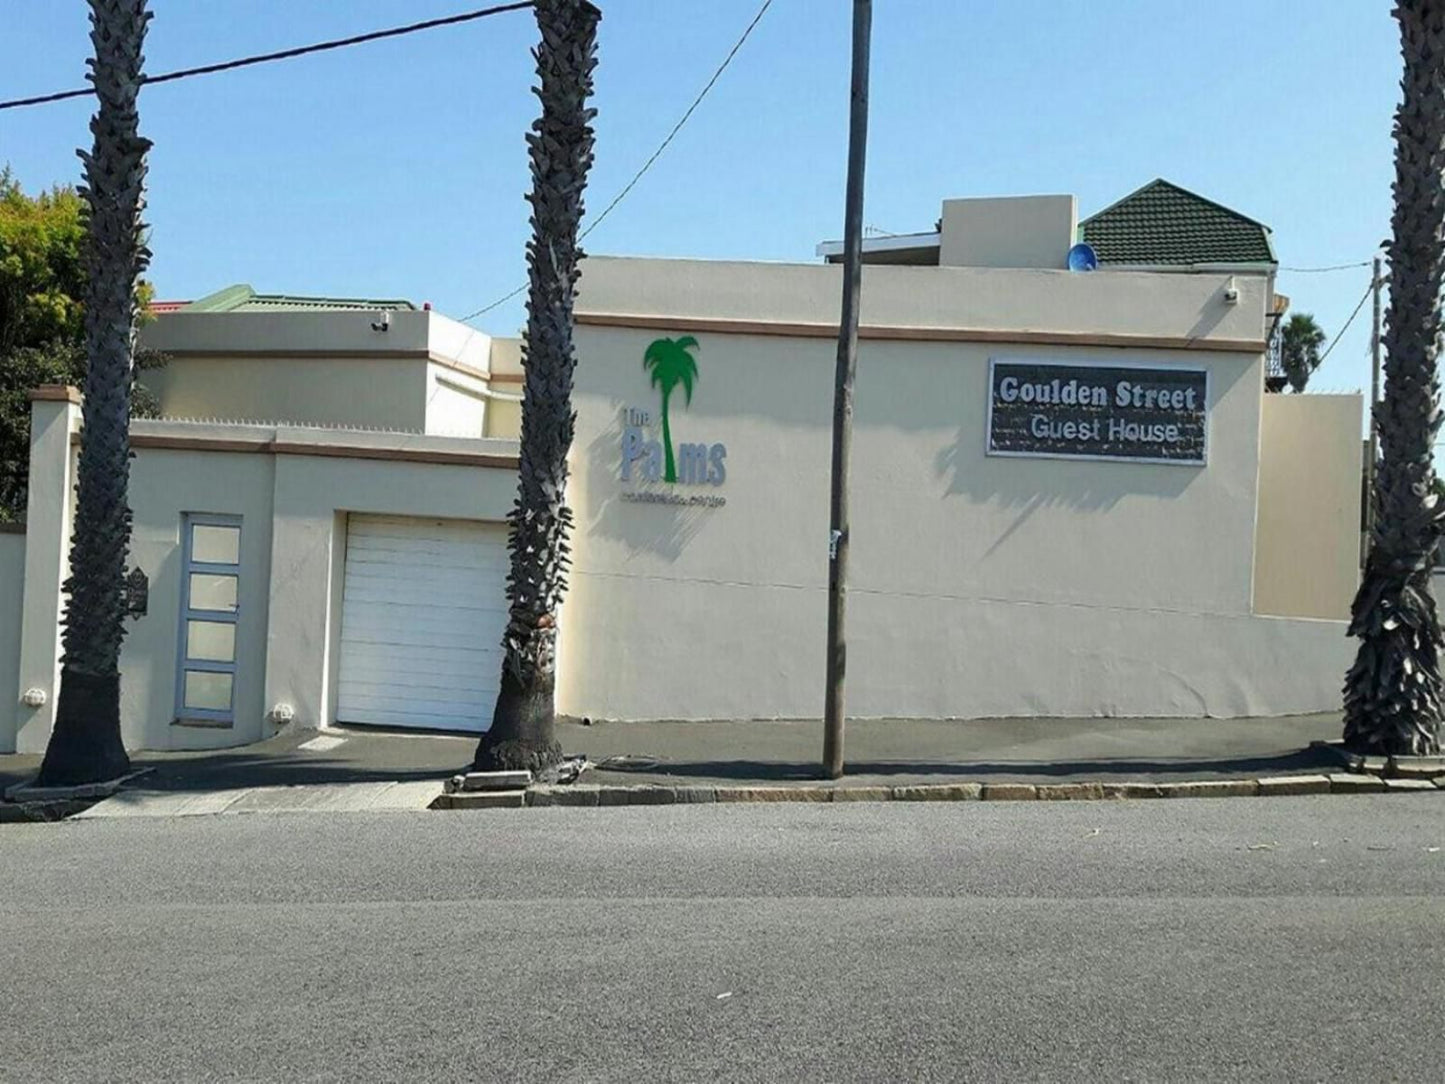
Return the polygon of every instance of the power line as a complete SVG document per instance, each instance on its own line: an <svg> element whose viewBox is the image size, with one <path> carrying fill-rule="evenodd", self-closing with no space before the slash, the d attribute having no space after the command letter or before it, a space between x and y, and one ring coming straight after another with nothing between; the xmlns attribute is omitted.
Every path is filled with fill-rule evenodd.
<svg viewBox="0 0 1445 1084"><path fill-rule="evenodd" d="M662 154L678 134L730 64L770 6L773 0L765 0L754 17L726 55L722 62L678 121L653 153L622 189L594 220L580 234L579 241L587 236L600 225L631 191ZM524 284L497 300L461 318L465 322L491 311L520 294L528 287Z"/></svg>
<svg viewBox="0 0 1445 1084"><path fill-rule="evenodd" d="M1278 271L1296 273L1321 273L1352 269L1371 266L1372 259L1358 262L1318 267L1280 267Z"/></svg>
<svg viewBox="0 0 1445 1084"><path fill-rule="evenodd" d="M169 82L200 75L205 75L357 45L431 29L465 23L489 16L533 7L532 0L510 3L406 25L235 60L174 71L153 76L142 76L142 85ZM88 96L94 93L93 88L84 88L0 102L0 110L5 110L49 103Z"/></svg>
<svg viewBox="0 0 1445 1084"><path fill-rule="evenodd" d="M773 0L764 0L756 15L733 46L715 72L656 150L611 202L580 236L585 237L601 224L651 167L677 135L727 68L770 6Z"/></svg>
<svg viewBox="0 0 1445 1084"><path fill-rule="evenodd" d="M527 289L527 284L523 284L497 300L461 318L461 322L465 323L496 308L515 297Z"/></svg>
<svg viewBox="0 0 1445 1084"><path fill-rule="evenodd" d="M1352 313L1320 358L1319 366L1322 364L1341 339L1362 308L1364 304L1371 296L1375 285L1372 281Z"/></svg>

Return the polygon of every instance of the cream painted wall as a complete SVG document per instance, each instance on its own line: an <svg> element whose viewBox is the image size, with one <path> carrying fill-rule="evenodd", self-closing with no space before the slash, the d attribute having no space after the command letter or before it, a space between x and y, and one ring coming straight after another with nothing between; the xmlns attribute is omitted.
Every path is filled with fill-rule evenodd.
<svg viewBox="0 0 1445 1084"><path fill-rule="evenodd" d="M143 345L169 354L167 366L144 373L141 381L158 395L166 417L274 422L447 433L462 424L466 435L481 436L483 429L476 406L465 403L467 386L482 387L492 349L490 336L433 312L393 312L386 332L375 330L376 311L195 313L182 312L164 315L141 331ZM437 370L451 373L450 388L437 395Z"/></svg>
<svg viewBox="0 0 1445 1084"><path fill-rule="evenodd" d="M489 370L493 375L520 375L523 371L521 356L522 341L518 338L491 338Z"/></svg>
<svg viewBox="0 0 1445 1084"><path fill-rule="evenodd" d="M1179 649L1190 637L1238 623L1250 614L1261 361L1253 355L868 341L860 354L854 453L850 710L858 714L954 717L987 714L1232 714L1267 703L1236 694L1239 676L1213 672ZM823 340L700 334L698 385L691 406L673 414L674 440L727 444L723 509L623 502L619 474L622 407L657 408L639 361L654 332L584 328L579 333L579 419L574 497L581 537L564 631L563 699L567 713L622 718L814 715L820 704L833 345ZM994 458L985 455L987 365L990 356L1199 365L1211 373L1210 461L1207 467ZM1125 670L1131 681L1151 672L1164 680L1120 686ZM1113 641L1090 630L1113 627Z"/></svg>
<svg viewBox="0 0 1445 1084"><path fill-rule="evenodd" d="M1042 195L1038 196L955 199L943 200L940 232L939 263L946 266L1003 268L1067 268L1067 254L1074 241L1077 222L1076 198L1071 195Z"/></svg>
<svg viewBox="0 0 1445 1084"><path fill-rule="evenodd" d="M268 645L268 610L271 591L272 492L275 458L269 455L141 449L131 468L130 497L133 514L132 564L144 570L150 581L148 614L130 622L121 660L123 736L128 748L169 749L209 748L253 742L267 736L262 695ZM181 523L186 512L241 516L241 561L237 620L234 725L231 730L175 725L183 555Z"/></svg>
<svg viewBox="0 0 1445 1084"><path fill-rule="evenodd" d="M854 451L849 713L860 716L971 717L994 715L1241 715L1329 709L1349 654L1342 623L1252 616L1261 436L1262 353L1240 346L1262 340L1266 283L1240 276L1240 304L1223 303L1225 276L879 267L865 272L864 322L876 328L1185 337L1212 350L867 339L861 353ZM600 718L813 717L821 707L829 442L834 346L830 338L693 331L696 320L783 321L819 327L837 319L837 267L624 260L588 260L579 297L577 428L570 499L577 516L574 576L561 624L559 709ZM385 454L516 453L515 442L281 428L136 422L136 433L190 440L223 439L254 450L221 452L140 447L132 472L139 562L152 578L151 612L135 625L126 653L126 740L148 748L224 747L269 735L271 706L291 704L299 727L326 725L335 715L335 660L347 514L366 513L502 521L516 493L513 470L385 458ZM1211 373L1208 467L987 458L983 451L989 357L1198 365ZM173 728L181 513L194 509L244 516L237 726L226 731ZM673 402L674 441L726 444L727 482L690 491L727 499L724 508L624 502L619 477L622 408L658 409L640 358L653 337L694 332L699 340L699 379L691 405ZM41 504L30 519L52 543L26 551L44 589L26 593L23 673L53 674L73 407L37 403ZM658 323L657 330L596 327L587 318L634 313ZM43 748L49 717L32 713L26 733ZM421 368L416 369L418 428L429 427ZM483 423L493 431L506 420L496 400ZM274 454L275 443L328 454ZM499 373L509 346L488 344ZM294 364L349 367L353 358Z"/></svg>
<svg viewBox="0 0 1445 1084"><path fill-rule="evenodd" d="M489 399L487 419L487 436L515 439L520 435L522 385L518 380L492 380L490 388L501 396ZM490 371L494 377L520 377L523 373L521 354L521 340L513 338L493 338L491 342Z"/></svg>
<svg viewBox="0 0 1445 1084"><path fill-rule="evenodd" d="M1270 284L1265 277L1223 273L1177 274L1119 271L1084 274L1053 270L869 265L864 267L860 318L865 327L979 330L1002 333L1012 332L1186 337L1202 344L1224 340L1249 340L1263 352L1265 314ZM686 325L689 320L720 319L837 326L841 266L593 257L584 261L577 303L579 320L592 315L638 315ZM1227 304L1223 295L1232 276L1239 293L1238 303Z"/></svg>
<svg viewBox="0 0 1445 1084"><path fill-rule="evenodd" d="M295 709L297 727L323 726L334 720L333 635L340 603L334 562L344 558L344 537L338 537L347 512L494 521L503 520L515 493L515 472L503 469L294 456L277 458L272 563L273 571L269 638L271 646L265 681L265 704L290 703Z"/></svg>
<svg viewBox="0 0 1445 1084"><path fill-rule="evenodd" d="M10 700L6 713L12 712L15 751L26 753L43 753L54 722L61 650L59 623L63 600L61 585L67 575L75 456L71 454L71 437L79 428L79 403L39 399L32 402L21 630L18 683L22 692L33 687L45 693L45 703L35 709Z"/></svg>
<svg viewBox="0 0 1445 1084"><path fill-rule="evenodd" d="M865 269L863 323L872 327L1162 337L1219 344L1214 350L866 339L860 353L853 459L848 708L853 715L922 717L1272 714L1332 708L1348 652L1341 623L1257 618L1251 612L1259 447L1265 281L1240 277L1238 305L1222 300L1227 276L881 267ZM586 263L579 298L578 432L572 467L580 544L562 628L560 702L565 713L606 718L816 717L822 704L830 424L835 346L830 338L697 329L699 320L822 326L836 320L838 270L832 267L595 259ZM989 357L1185 365L1209 370L1209 461L1207 467L987 457L984 452ZM623 408L659 408L639 362L653 337L695 334L699 375L691 406L673 405L673 441L726 444L727 482L685 490L727 498L722 508L625 502L619 475ZM592 318L630 315L650 321L650 330L599 326Z"/></svg>
<svg viewBox="0 0 1445 1084"><path fill-rule="evenodd" d="M427 418L427 362L424 358L306 357L190 357L175 354L165 367L143 373L142 382L159 396L163 416L175 418L276 422L413 431L423 431Z"/></svg>
<svg viewBox="0 0 1445 1084"><path fill-rule="evenodd" d="M1346 620L1359 580L1362 454L1361 433L1363 402L1361 395L1264 395L1263 399L1257 553L1254 601L1257 613Z"/></svg>
<svg viewBox="0 0 1445 1084"><path fill-rule="evenodd" d="M479 379L436 364L428 364L426 372L426 391L424 431L429 434L446 436L481 437L487 434L487 383Z"/></svg>
<svg viewBox="0 0 1445 1084"><path fill-rule="evenodd" d="M268 714L277 702L294 705L297 727L316 727L332 720L334 652L348 512L496 521L503 519L516 489L512 468L385 458L390 455L516 455L516 442L360 432L136 421L134 437L180 441L184 449L137 445L129 486L133 517L132 560L151 581L148 613L130 623L121 661L123 736L129 749L213 749L255 742L276 732ZM42 527L26 536L0 534L0 648L5 651L7 594L23 577L8 575L15 539L27 569L21 681L7 674L0 654L0 694L12 685L45 688L51 700L42 710L23 709L0 716L0 744L19 719L21 751L43 752L52 724L62 556L68 546L67 457L73 465L74 405L39 401L35 405L37 451L32 456L33 517ZM188 512L240 515L242 524L235 723L226 729L174 725L180 629L183 515ZM198 450L206 440L227 440L231 451ZM273 454L273 442L318 454Z"/></svg>
<svg viewBox="0 0 1445 1084"><path fill-rule="evenodd" d="M486 436L492 438L515 439L520 438L521 412L521 402L502 399L493 399L489 401L486 417Z"/></svg>
<svg viewBox="0 0 1445 1084"><path fill-rule="evenodd" d="M213 356L248 353L353 356L405 353L419 356L438 355L485 372L490 351L490 336L432 311L391 311L386 332L375 329L381 312L366 310L294 311L193 312L183 311L163 315L141 330L142 346L177 355L202 353Z"/></svg>
<svg viewBox="0 0 1445 1084"><path fill-rule="evenodd" d="M18 686L23 584L24 580L25 538L23 531L12 531L0 524L0 705L5 705L0 711L0 753L13 752L15 745L15 709L22 691Z"/></svg>
<svg viewBox="0 0 1445 1084"><path fill-rule="evenodd" d="M431 355L453 360L476 371L484 372L488 371L492 340L490 336L468 325L442 315L434 311L429 310L422 313L399 314L393 319L404 318L403 324L419 316L424 317L427 348Z"/></svg>

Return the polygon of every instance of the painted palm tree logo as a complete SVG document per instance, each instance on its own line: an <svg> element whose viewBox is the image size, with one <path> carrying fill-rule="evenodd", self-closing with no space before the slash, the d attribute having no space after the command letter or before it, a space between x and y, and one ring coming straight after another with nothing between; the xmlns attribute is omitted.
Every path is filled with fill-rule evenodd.
<svg viewBox="0 0 1445 1084"><path fill-rule="evenodd" d="M681 384L685 395L685 407L690 404L694 383L698 377L697 360L688 352L698 346L696 339L688 334L677 339L663 338L654 341L645 349L643 368L650 373L652 385L660 389L662 432L665 455L664 481L671 483L677 482L677 471L670 431L669 409L672 392Z"/></svg>

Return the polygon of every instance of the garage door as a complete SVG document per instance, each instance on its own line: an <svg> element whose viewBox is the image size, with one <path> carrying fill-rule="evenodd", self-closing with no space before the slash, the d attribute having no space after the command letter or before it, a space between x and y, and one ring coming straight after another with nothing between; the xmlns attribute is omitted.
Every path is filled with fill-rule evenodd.
<svg viewBox="0 0 1445 1084"><path fill-rule="evenodd" d="M342 722L477 732L489 727L501 672L500 642L506 623L505 581L508 565L504 525L351 515L348 528L343 594L337 721Z"/></svg>

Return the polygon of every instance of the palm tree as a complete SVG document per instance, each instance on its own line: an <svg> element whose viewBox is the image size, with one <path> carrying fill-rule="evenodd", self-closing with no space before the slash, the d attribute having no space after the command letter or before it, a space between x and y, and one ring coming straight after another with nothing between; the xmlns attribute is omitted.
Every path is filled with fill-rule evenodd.
<svg viewBox="0 0 1445 1084"><path fill-rule="evenodd" d="M1431 586L1431 565L1445 511L1434 494L1433 441L1440 427L1437 351L1440 347L1441 292L1445 277L1441 238L1445 220L1445 0L1398 0L1394 13L1400 27L1404 64L1403 99L1395 114L1395 173L1392 236L1388 244L1390 299L1383 337L1386 354L1384 397L1377 409L1381 453L1374 491L1375 525L1364 577L1353 606L1350 633L1362 641L1344 687L1344 742L1350 750L1372 754L1419 755L1439 753L1442 685L1439 664L1442 637Z"/></svg>
<svg viewBox="0 0 1445 1084"><path fill-rule="evenodd" d="M661 413L665 459L665 482L674 483L678 480L670 431L669 406L671 394L680 383L685 390L685 405L690 404L694 383L698 374L697 363L688 350L699 345L693 336L684 336L676 340L665 338L655 340L646 349L643 362L644 369L650 371L652 385L661 389Z"/></svg>
<svg viewBox="0 0 1445 1084"><path fill-rule="evenodd" d="M1289 385L1295 393L1303 393L1310 378L1321 362L1326 336L1311 314L1297 313L1292 315L1282 331L1281 352L1282 367Z"/></svg>
<svg viewBox="0 0 1445 1084"><path fill-rule="evenodd" d="M479 744L473 763L480 769L537 769L560 760L561 750L555 738L555 658L557 613L566 589L573 513L566 503L568 460L576 419L571 400L574 370L573 307L579 257L578 233L586 181L593 158L593 110L588 105L596 59L595 38L601 12L585 0L537 0L534 6L542 41L535 51L542 114L527 135L533 184L531 195L533 233L527 247L529 276L528 317L523 349L525 376L517 499L509 516L509 618L503 641L504 657L499 694L491 727Z"/></svg>
<svg viewBox="0 0 1445 1084"><path fill-rule="evenodd" d="M86 181L80 190L88 209L84 327L87 373L68 581L60 687L55 724L37 780L38 785L71 785L115 779L130 767L121 737L119 656L125 631L125 575L132 523L128 501L130 392L137 316L137 282L149 260L141 218L149 141L138 134L137 94L142 81L143 45L150 14L146 0L90 0L93 57L90 76L99 106L90 124L93 141L91 153L80 152Z"/></svg>

